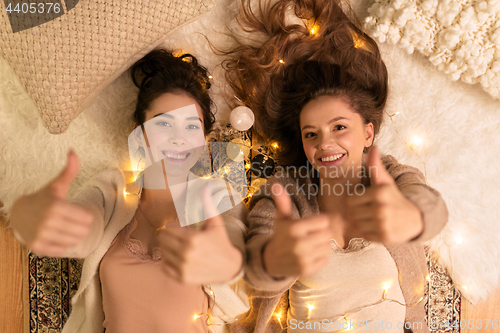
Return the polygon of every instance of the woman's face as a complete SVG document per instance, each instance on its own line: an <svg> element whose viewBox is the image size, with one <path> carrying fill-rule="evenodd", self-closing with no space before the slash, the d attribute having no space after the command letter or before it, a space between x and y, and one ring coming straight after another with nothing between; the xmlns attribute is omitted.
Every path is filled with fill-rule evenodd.
<svg viewBox="0 0 500 333"><path fill-rule="evenodd" d="M363 148L371 146L374 135L372 123L364 124L362 116L353 111L343 99L330 96L321 96L308 102L301 111L300 118L300 124L303 147L307 158L311 164L320 174L321 178L335 178L352 171L362 165Z"/></svg>
<svg viewBox="0 0 500 333"><path fill-rule="evenodd" d="M185 92L180 91L173 93L165 93L156 98L151 104L145 115L146 116L144 126L146 136L145 143L150 149L153 160L153 163L161 165L158 161L164 160L166 172L168 176L174 176L187 175L188 171L195 165L204 149L206 144L204 130L204 123L202 110L194 98Z"/></svg>

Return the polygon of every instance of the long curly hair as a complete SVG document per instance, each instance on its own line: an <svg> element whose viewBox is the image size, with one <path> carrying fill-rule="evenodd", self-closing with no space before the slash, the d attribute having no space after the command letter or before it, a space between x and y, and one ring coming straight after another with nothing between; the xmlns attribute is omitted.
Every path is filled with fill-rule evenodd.
<svg viewBox="0 0 500 333"><path fill-rule="evenodd" d="M307 161L302 145L299 122L301 109L311 100L323 95L328 95L344 99L354 111L361 115L365 123L373 123L375 135L379 131L388 94L388 74L376 42L363 32L358 21L349 5L338 0L279 0L271 4L267 1L252 7L250 0L243 0L237 22L243 30L255 36L252 41L236 36L238 46L226 53L228 59L222 64L226 71L226 79L237 97L256 113L254 132L258 138L267 141L275 141L279 142L278 158L283 165L305 165ZM291 21L289 13L294 13L298 20Z"/></svg>

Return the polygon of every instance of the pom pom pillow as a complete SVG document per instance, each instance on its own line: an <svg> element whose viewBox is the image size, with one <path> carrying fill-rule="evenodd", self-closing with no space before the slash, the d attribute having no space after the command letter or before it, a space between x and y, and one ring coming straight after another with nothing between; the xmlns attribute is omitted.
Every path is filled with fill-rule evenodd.
<svg viewBox="0 0 500 333"><path fill-rule="evenodd" d="M46 127L50 133L56 134L63 133L69 125L102 90L136 61L165 40L173 29L196 19L214 6L213 0L90 0L53 2L50 11L46 2L42 9L41 1L37 1L37 6L30 7L17 1L4 1L0 6L0 56L7 60L19 78L22 84L36 105Z"/></svg>
<svg viewBox="0 0 500 333"><path fill-rule="evenodd" d="M432 63L454 80L460 79L467 83L479 83L494 98L500 99L500 1L496 0L425 0L421 1L411 0L376 0L369 10L370 16L365 19L365 27L370 35L381 42L387 41L393 44L397 44L411 54L416 49L429 58Z"/></svg>

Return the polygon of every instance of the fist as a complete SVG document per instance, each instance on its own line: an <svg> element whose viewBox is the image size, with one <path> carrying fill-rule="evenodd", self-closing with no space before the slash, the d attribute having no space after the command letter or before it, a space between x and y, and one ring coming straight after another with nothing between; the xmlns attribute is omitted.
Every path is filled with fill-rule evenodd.
<svg viewBox="0 0 500 333"><path fill-rule="evenodd" d="M350 237L362 237L368 240L380 242L390 245L397 244L401 244L409 241L418 236L423 230L423 221L421 213L417 206L412 202L405 198L397 186L395 181L385 168L382 162L376 147L372 147L368 156L367 169L369 170L371 179L371 186L365 190L364 195L355 195L344 198L345 202L345 217L348 221Z"/></svg>
<svg viewBox="0 0 500 333"><path fill-rule="evenodd" d="M291 219L291 199L281 184L272 184L272 194L277 208L275 220L275 231L272 238L264 249L263 259L267 273L274 278L281 278L289 276L306 275L312 275L328 263L328 256L331 250L330 239L332 238L332 234L328 217L322 214L303 219L295 220Z"/></svg>
<svg viewBox="0 0 500 333"><path fill-rule="evenodd" d="M88 235L93 218L92 214L87 210L79 206L67 202L66 197L68 190L79 169L79 162L76 153L69 151L67 160L67 164L63 171L43 188L32 194L21 197L14 203L11 214L11 225L21 236L30 250L40 255L55 257L62 257L67 249L78 245L81 240Z"/></svg>

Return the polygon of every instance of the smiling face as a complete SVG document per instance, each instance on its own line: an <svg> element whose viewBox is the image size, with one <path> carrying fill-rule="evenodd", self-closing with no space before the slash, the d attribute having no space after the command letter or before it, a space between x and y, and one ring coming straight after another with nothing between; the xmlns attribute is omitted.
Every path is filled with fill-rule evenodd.
<svg viewBox="0 0 500 333"><path fill-rule="evenodd" d="M353 111L343 99L325 95L312 100L305 105L300 114L300 124L302 141L305 154L310 163L320 174L321 178L329 178L333 175L340 175L346 172L351 172L351 168L358 168L362 166L363 148L371 146L374 136L373 126L371 123L365 124L361 115Z"/></svg>
<svg viewBox="0 0 500 333"><path fill-rule="evenodd" d="M146 120L144 126L146 137L142 136L138 138L142 146L149 146L154 165L155 164L161 166L160 160L164 160L167 176L176 176L187 175L190 169L195 165L204 149L206 144L203 123L203 116L201 108L195 100L188 94L180 91L173 93L165 93L156 98L151 104L149 108L146 112ZM136 132L142 134L142 130ZM146 148L146 156L149 152Z"/></svg>

